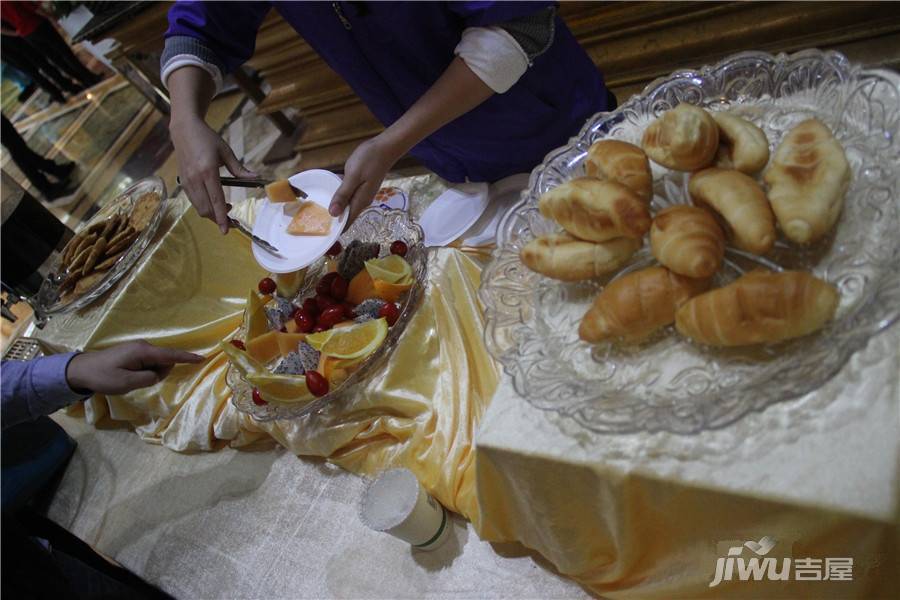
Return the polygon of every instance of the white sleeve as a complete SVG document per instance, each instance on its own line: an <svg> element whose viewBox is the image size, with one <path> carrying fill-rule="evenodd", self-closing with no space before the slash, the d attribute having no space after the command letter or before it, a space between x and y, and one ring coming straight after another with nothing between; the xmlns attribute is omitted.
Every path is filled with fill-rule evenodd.
<svg viewBox="0 0 900 600"><path fill-rule="evenodd" d="M222 73L218 66L207 62L192 54L179 54L172 57L166 61L161 71L161 81L168 90L167 79L170 74L179 68L191 65L199 67L208 72L213 79L215 86L215 93L217 93L223 88L223 78Z"/></svg>
<svg viewBox="0 0 900 600"><path fill-rule="evenodd" d="M455 54L464 60L467 66L487 85L497 93L503 93L509 90L527 70L529 63L526 53L511 35L500 27L471 27L463 31L461 40L455 49Z"/></svg>

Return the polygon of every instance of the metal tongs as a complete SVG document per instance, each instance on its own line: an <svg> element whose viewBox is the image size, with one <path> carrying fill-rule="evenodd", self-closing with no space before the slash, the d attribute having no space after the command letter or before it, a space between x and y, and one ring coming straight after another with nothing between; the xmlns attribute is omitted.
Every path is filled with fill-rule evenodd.
<svg viewBox="0 0 900 600"><path fill-rule="evenodd" d="M264 188L275 180L268 180L253 178L223 177L219 179L223 186L236 187L259 188ZM301 189L289 183L291 189L295 196L302 199L307 199L308 195Z"/></svg>

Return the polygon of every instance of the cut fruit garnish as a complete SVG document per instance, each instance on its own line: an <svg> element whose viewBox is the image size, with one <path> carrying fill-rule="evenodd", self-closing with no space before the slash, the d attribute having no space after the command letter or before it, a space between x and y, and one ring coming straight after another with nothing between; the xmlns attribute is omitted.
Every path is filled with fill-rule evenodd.
<svg viewBox="0 0 900 600"><path fill-rule="evenodd" d="M411 277L411 268L408 262L398 255L390 255L380 259L373 259L365 262L365 268L373 280L381 280L390 283L399 283Z"/></svg>
<svg viewBox="0 0 900 600"><path fill-rule="evenodd" d="M307 336L305 341L316 350L321 351L324 346L332 336L336 333L334 329L330 329L308 335Z"/></svg>
<svg viewBox="0 0 900 600"><path fill-rule="evenodd" d="M246 339L248 341L265 333L268 331L268 323L265 311L265 306L269 300L269 296L260 296L256 291L251 289L249 293L245 309L244 319L248 324L248 329Z"/></svg>
<svg viewBox="0 0 900 600"><path fill-rule="evenodd" d="M327 235L330 231L332 218L325 208L313 202L306 202L300 206L287 228L288 233L294 235L319 236Z"/></svg>
<svg viewBox="0 0 900 600"><path fill-rule="evenodd" d="M412 287L412 283L390 283L380 280L374 280L374 292L377 297L388 302L397 302L403 293L407 291Z"/></svg>
<svg viewBox="0 0 900 600"><path fill-rule="evenodd" d="M258 389L265 400L286 403L308 402L314 399L307 386L306 380L304 376L263 373L247 375L247 381Z"/></svg>
<svg viewBox="0 0 900 600"><path fill-rule="evenodd" d="M253 374L265 373L265 366L254 359L246 352L238 348L226 340L219 342L220 348L229 360L241 374L245 378Z"/></svg>
<svg viewBox="0 0 900 600"><path fill-rule="evenodd" d="M383 343L388 331L388 323L383 317L379 319L368 321L356 326L332 330L332 334L328 340L323 343L321 350L322 354L330 357L347 360L363 358L373 353Z"/></svg>

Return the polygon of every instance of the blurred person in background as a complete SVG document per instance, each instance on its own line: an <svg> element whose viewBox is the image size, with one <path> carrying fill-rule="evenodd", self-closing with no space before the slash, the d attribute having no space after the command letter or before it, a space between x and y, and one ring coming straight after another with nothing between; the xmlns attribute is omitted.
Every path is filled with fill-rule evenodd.
<svg viewBox="0 0 900 600"><path fill-rule="evenodd" d="M3 35L19 36L25 40L34 53L41 55L54 65L59 71L79 84L81 90L89 88L101 81L102 77L92 72L83 65L49 19L42 12L35 3L26 1L15 2L3 1L0 5L0 18L3 22L2 31ZM58 87L63 87L57 80Z"/></svg>
<svg viewBox="0 0 900 600"><path fill-rule="evenodd" d="M31 149L12 123L3 114L2 119L2 131L0 131L0 141L10 154L11 159L19 168L32 184L48 201L64 196L70 191L69 178L75 167L74 163L70 162L59 164L38 154ZM54 178L55 182L49 181L48 176Z"/></svg>

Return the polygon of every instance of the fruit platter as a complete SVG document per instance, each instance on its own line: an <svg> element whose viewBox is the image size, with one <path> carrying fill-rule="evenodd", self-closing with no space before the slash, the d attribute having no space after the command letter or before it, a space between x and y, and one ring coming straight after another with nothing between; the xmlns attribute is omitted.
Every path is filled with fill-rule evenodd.
<svg viewBox="0 0 900 600"><path fill-rule="evenodd" d="M226 379L233 392L232 401L239 410L261 421L299 418L341 400L389 356L417 307L425 285L427 270L427 253L422 243L423 232L404 211L366 210L320 259L301 272L266 276L249 292L242 324L236 335L219 343L230 363Z"/></svg>
<svg viewBox="0 0 900 600"><path fill-rule="evenodd" d="M787 57L748 51L699 70L678 72L656 81L611 113L596 114L569 144L551 152L532 173L527 190L499 225L497 249L485 271L480 296L486 307L487 347L510 376L517 393L535 407L570 417L586 428L603 433L666 431L686 434L729 425L746 414L815 390L831 378L870 338L900 319L900 78L893 72L861 69L836 52L805 51Z"/></svg>

